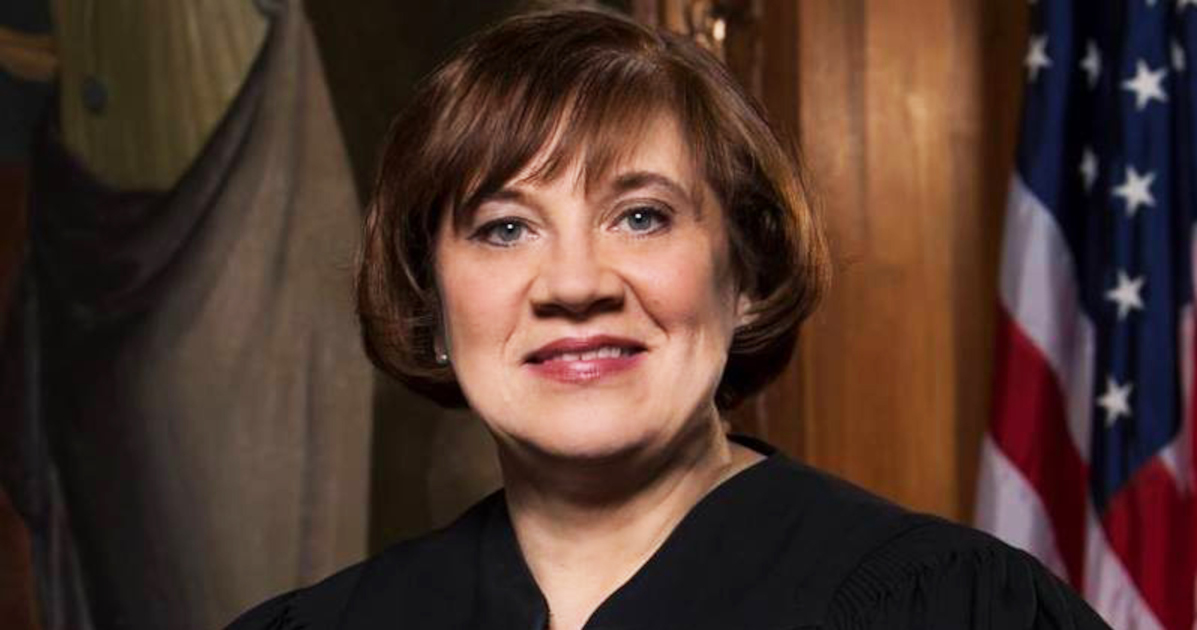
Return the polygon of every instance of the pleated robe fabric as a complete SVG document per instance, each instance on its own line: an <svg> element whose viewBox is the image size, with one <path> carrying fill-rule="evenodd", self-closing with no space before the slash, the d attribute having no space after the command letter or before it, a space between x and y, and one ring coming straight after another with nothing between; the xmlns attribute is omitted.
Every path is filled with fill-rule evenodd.
<svg viewBox="0 0 1197 630"><path fill-rule="evenodd" d="M240 93L199 157L175 188L163 194L112 190L98 183L50 137L36 157L31 208L31 261L20 324L25 331L26 448L13 495L34 529L35 554L49 628L205 630L222 626L241 609L273 592L307 583L364 556L373 373L360 346L353 310L351 278L361 213L314 41L298 0L260 3L271 11L271 29ZM74 596L87 610L53 610L71 604Z"/></svg>

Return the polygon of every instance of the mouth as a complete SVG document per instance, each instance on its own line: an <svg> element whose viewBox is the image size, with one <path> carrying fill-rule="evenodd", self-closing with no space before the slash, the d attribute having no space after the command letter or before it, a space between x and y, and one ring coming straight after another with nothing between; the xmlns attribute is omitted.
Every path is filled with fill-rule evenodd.
<svg viewBox="0 0 1197 630"><path fill-rule="evenodd" d="M606 335L600 335L583 338L563 338L546 345L528 354L523 362L537 374L555 380L570 383L582 383L592 381L626 371L638 365L647 348L636 340Z"/></svg>
<svg viewBox="0 0 1197 630"><path fill-rule="evenodd" d="M643 344L630 339L604 335L581 338L564 338L545 345L526 356L525 363L542 364L560 361L591 361L601 359L611 359L634 356L646 350Z"/></svg>

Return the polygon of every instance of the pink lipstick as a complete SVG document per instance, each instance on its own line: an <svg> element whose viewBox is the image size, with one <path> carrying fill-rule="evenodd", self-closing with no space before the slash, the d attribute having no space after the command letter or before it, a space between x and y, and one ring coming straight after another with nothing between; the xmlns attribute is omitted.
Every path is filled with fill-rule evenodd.
<svg viewBox="0 0 1197 630"><path fill-rule="evenodd" d="M590 382L630 370L639 363L646 348L636 340L606 335L598 335L584 338L562 338L544 346L529 354L525 359L525 364L537 375L561 382L578 384Z"/></svg>

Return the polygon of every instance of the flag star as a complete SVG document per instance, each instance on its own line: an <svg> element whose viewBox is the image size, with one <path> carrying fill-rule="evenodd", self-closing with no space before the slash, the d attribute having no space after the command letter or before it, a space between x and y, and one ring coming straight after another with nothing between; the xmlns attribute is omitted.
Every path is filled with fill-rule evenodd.
<svg viewBox="0 0 1197 630"><path fill-rule="evenodd" d="M1127 208L1127 216L1133 218L1141 205L1152 207L1156 206L1150 188L1155 178L1155 173L1150 172L1140 175L1133 166L1127 166L1126 182L1113 189L1114 196L1121 197L1126 200Z"/></svg>
<svg viewBox="0 0 1197 630"><path fill-rule="evenodd" d="M1116 304L1118 309L1118 318L1121 322L1133 310L1144 310L1144 305L1141 294L1145 279L1142 275L1132 279L1121 269L1117 273L1117 286L1107 291L1105 295L1106 299Z"/></svg>
<svg viewBox="0 0 1197 630"><path fill-rule="evenodd" d="M1177 0L1177 12L1181 12L1188 6L1192 6L1197 7L1197 0Z"/></svg>
<svg viewBox="0 0 1197 630"><path fill-rule="evenodd" d="M1173 68L1177 73L1185 71L1186 67L1185 52L1179 41L1174 39L1171 44L1171 59ZM1192 1L1197 2L1197 0Z"/></svg>
<svg viewBox="0 0 1197 630"><path fill-rule="evenodd" d="M1112 426L1120 416L1132 417L1129 399L1133 389L1133 383L1128 383L1121 385L1110 375L1107 379L1106 391L1097 399L1097 405L1105 409L1107 426Z"/></svg>
<svg viewBox="0 0 1197 630"><path fill-rule="evenodd" d="M1136 109L1142 111L1152 99L1164 102L1168 101L1162 85L1163 80L1167 72L1167 68L1162 67L1152 72L1144 60L1138 59L1136 67L1136 73L1133 78L1125 80L1122 85L1125 90L1134 92L1136 99Z"/></svg>
<svg viewBox="0 0 1197 630"><path fill-rule="evenodd" d="M1099 165L1097 156L1091 148L1085 146L1079 168L1086 192L1090 191L1098 176Z"/></svg>
<svg viewBox="0 0 1197 630"><path fill-rule="evenodd" d="M1101 72L1102 63L1100 51L1094 42L1091 40L1087 42L1086 53L1079 66L1084 70L1088 78L1089 87L1094 87L1099 79Z"/></svg>
<svg viewBox="0 0 1197 630"><path fill-rule="evenodd" d="M1024 62L1028 72L1030 81L1034 82L1037 78L1039 71L1051 66L1051 61L1046 52L1048 38L1047 35L1031 36L1029 47Z"/></svg>

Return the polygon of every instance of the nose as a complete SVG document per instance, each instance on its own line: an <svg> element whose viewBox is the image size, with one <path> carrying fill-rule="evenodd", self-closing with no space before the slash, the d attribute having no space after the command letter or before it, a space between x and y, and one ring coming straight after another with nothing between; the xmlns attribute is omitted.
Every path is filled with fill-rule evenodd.
<svg viewBox="0 0 1197 630"><path fill-rule="evenodd" d="M531 294L533 307L537 314L544 316L563 315L576 319L581 319L603 312L620 309L623 303L623 285L617 273L607 265L597 250L594 242L588 239L571 239L557 241L549 249L541 264L539 274Z"/></svg>

